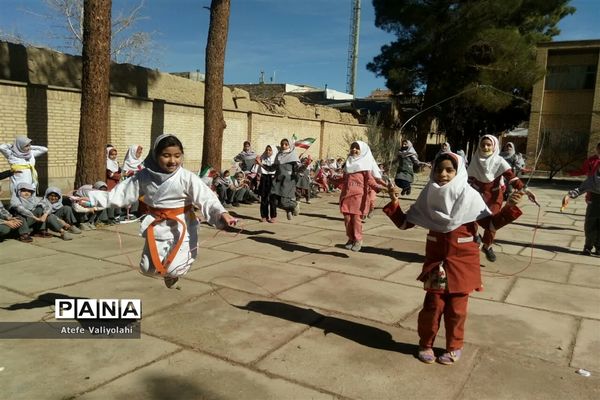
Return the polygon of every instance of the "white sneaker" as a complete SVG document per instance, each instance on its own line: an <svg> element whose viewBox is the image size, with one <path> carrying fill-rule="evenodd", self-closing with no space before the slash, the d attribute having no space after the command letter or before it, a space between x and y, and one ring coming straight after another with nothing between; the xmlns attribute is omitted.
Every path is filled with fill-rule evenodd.
<svg viewBox="0 0 600 400"><path fill-rule="evenodd" d="M293 211L293 215L296 216L298 216L300 211L300 202L297 201L297 203Z"/></svg>

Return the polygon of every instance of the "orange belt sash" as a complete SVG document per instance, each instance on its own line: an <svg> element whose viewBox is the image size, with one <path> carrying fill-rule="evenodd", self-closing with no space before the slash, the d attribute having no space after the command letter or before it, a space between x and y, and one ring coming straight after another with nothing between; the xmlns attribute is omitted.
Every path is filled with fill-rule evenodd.
<svg viewBox="0 0 600 400"><path fill-rule="evenodd" d="M156 219L147 227L147 241L153 265L160 275L165 276L169 266L176 256L183 242L187 228L186 222L178 218L179 215L193 210L193 205L177 208L156 208L146 205L150 214ZM154 232L154 227L160 223L167 220L172 220L181 224L183 228L175 245L167 254L163 262L161 262L156 243Z"/></svg>

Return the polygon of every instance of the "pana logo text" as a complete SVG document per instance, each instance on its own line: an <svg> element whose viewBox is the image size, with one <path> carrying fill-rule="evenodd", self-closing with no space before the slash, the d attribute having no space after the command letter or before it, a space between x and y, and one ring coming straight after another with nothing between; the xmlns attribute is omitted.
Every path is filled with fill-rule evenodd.
<svg viewBox="0 0 600 400"><path fill-rule="evenodd" d="M142 314L141 299L55 299L55 319L141 319Z"/></svg>

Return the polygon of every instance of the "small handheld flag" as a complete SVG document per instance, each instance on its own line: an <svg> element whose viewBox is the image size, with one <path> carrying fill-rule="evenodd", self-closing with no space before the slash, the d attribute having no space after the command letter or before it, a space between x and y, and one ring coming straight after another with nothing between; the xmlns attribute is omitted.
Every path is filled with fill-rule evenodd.
<svg viewBox="0 0 600 400"><path fill-rule="evenodd" d="M299 147L304 149L308 149L316 140L316 138L304 138L306 139L299 140L295 142L295 147Z"/></svg>

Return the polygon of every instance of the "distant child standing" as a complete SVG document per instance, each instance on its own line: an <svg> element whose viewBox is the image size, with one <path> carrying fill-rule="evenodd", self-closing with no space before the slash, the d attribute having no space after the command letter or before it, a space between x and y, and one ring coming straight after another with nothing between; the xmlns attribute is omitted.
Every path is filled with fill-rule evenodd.
<svg viewBox="0 0 600 400"><path fill-rule="evenodd" d="M513 172L510 166L499 154L499 141L494 135L485 135L480 138L478 149L470 163L467 172L468 172L469 182L473 188L481 194L485 203L493 214L497 214L501 209L504 199L504 193L508 184L518 191L522 190L526 190L531 201L536 202L535 195L530 191L525 189L525 185ZM484 229L482 252L484 252L488 261L495 262L497 258L493 250L492 246L495 236L495 231L488 229Z"/></svg>
<svg viewBox="0 0 600 400"><path fill-rule="evenodd" d="M299 203L296 198L296 185L298 178L298 170L300 162L299 158L293 146L294 142L284 138L280 142L280 148L276 156L274 165L270 167L262 166L267 169L276 171L271 190L271 195L277 199L278 206L286 211L287 220L292 220L292 215L299 215Z"/></svg>
<svg viewBox="0 0 600 400"><path fill-rule="evenodd" d="M121 169L117 161L117 149L111 146L106 148L106 181L109 191L113 189L121 180Z"/></svg>
<svg viewBox="0 0 600 400"><path fill-rule="evenodd" d="M143 168L143 161L142 157L143 147L139 145L130 145L126 153L123 165L122 172L127 178L133 175Z"/></svg>
<svg viewBox="0 0 600 400"><path fill-rule="evenodd" d="M6 157L12 170L21 172L11 176L11 195L13 199L16 195L16 187L20 182L32 184L37 191L38 179L37 172L35 168L36 158L46 153L48 149L42 146L31 145L32 140L24 136L16 136L14 144L0 144L0 152Z"/></svg>
<svg viewBox="0 0 600 400"><path fill-rule="evenodd" d="M446 352L436 358L440 364L453 364L461 357L463 345L469 293L474 290L482 290L482 284L479 263L479 249L476 240L478 223L491 229L498 229L519 217L522 213L516 205L523 194L516 192L511 196L507 204L500 212L493 216L481 197L467 182L467 174L461 157L453 153L445 153L436 158L432 170L430 180L423 189L416 201L406 214L401 210L397 196L393 191L393 186L389 186L391 202L384 207L384 211L399 229L409 229L416 225L429 229L425 252L425 261L421 273L417 279L423 282L426 293L423 307L418 316L419 351L418 356L419 360L426 363L433 363L436 359L433 349L434 343L443 315L446 333Z"/></svg>
<svg viewBox="0 0 600 400"><path fill-rule="evenodd" d="M398 166L395 178L395 183L401 190L401 195L410 195L412 182L414 181L414 169L422 164L418 159L417 154L410 140L402 140L400 148L396 159Z"/></svg>
<svg viewBox="0 0 600 400"><path fill-rule="evenodd" d="M359 141L351 143L349 154L344 167L344 171L342 187L339 203L341 212L344 216L344 219L348 240L344 248L357 252L361 250L363 237L362 232L362 219L370 212L370 198L369 189L379 193L380 188L372 174L374 168L378 169L377 164L372 155L369 147L365 142Z"/></svg>
<svg viewBox="0 0 600 400"><path fill-rule="evenodd" d="M275 174L275 170L271 169L274 166L277 153L277 147L274 145L267 145L261 156L257 158L256 162L260 167L260 179L258 188L258 192L261 200L260 209L261 221L265 222L275 223L277 216L277 202L276 197L271 194L271 191Z"/></svg>
<svg viewBox="0 0 600 400"><path fill-rule="evenodd" d="M585 238L584 248L582 252L583 255L591 255L595 246L595 255L600 255L600 168L596 168L595 173L587 178L579 187L573 190L569 191L568 195L563 199L563 206L567 205L570 198L576 198L585 192L589 199L586 196L587 204L584 226Z"/></svg>
<svg viewBox="0 0 600 400"><path fill-rule="evenodd" d="M194 213L194 207L198 207L204 218L208 223L222 227L235 225L236 220L226 212L216 195L205 185L197 175L183 168L183 146L176 136L164 133L155 140L152 150L144 162L145 168L130 178L120 183L110 192L91 190L88 195L90 204L105 207L125 207L137 201L141 195L148 209L148 216L143 220L140 230L146 241L140 261L140 269L145 274L162 276L167 287L172 287L180 277L186 274L197 256L198 240L197 232L198 222Z"/></svg>

